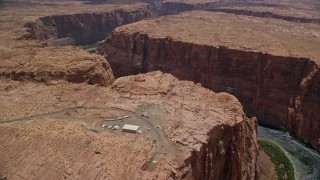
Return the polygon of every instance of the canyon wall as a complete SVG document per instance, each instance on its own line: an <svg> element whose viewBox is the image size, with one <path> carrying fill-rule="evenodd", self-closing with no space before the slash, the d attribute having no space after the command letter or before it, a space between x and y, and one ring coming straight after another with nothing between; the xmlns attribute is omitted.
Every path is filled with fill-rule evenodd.
<svg viewBox="0 0 320 180"><path fill-rule="evenodd" d="M243 111L241 103L233 96L227 93L216 93L190 81L181 81L171 75L157 71L144 74L119 78L110 86L106 87L91 86L64 82L51 85L47 85L43 83L23 83L6 79L0 79L0 129L0 143L9 145L2 148L0 155L2 159L0 167L0 177L23 177L27 179L48 177L54 179L79 177L79 179L126 179L196 179L221 179L240 180L256 179L258 175L258 156L259 148L257 140L257 122L255 118L248 118ZM130 134L99 128L103 118L128 115L130 120L123 123L132 123L140 125L142 134ZM149 118L140 116L145 113Z"/></svg>
<svg viewBox="0 0 320 180"><path fill-rule="evenodd" d="M248 119L233 126L225 125L217 126L208 133L209 137L206 143L202 145L200 151L193 151L191 157L186 161L191 163L192 177L199 180L210 179L214 178L215 179L249 179L253 180L258 178L258 166L257 155L259 150L256 131L257 125L256 121L252 119Z"/></svg>
<svg viewBox="0 0 320 180"><path fill-rule="evenodd" d="M309 23L320 24L320 19L311 18L303 17L295 17L282 15L271 12L265 11L260 12L256 11L241 9L235 9L229 8L231 9L225 8L217 8L213 9L205 8L206 9L209 11L220 12L229 13L239 15L253 16L255 17L270 18L279 19L293 22L304 23Z"/></svg>
<svg viewBox="0 0 320 180"><path fill-rule="evenodd" d="M33 22L28 23L24 26L28 29L29 34L23 38L31 38L41 40L68 38L74 39L76 45L80 45L91 44L103 39L110 34L113 29L119 26L142 20L143 19L151 17L151 12L146 4L145 6L138 8L128 10L124 9L118 9L101 13L81 13L77 14L55 15L42 17ZM75 43L71 41L72 45Z"/></svg>
<svg viewBox="0 0 320 180"><path fill-rule="evenodd" d="M273 3L275 4L269 3L260 2L240 1L215 1L217 2L198 3L192 4L180 2L165 2L161 3L157 6L156 11L160 16L165 15L169 15L178 14L182 12L196 10L201 10L217 12L221 12L239 15L243 15L257 17L268 18L279 19L294 22L305 23L309 23L320 24L320 19L307 17L296 17L275 12L271 12L267 10L263 11L251 10L245 9L241 9L241 7L275 7L280 8L278 11L282 8L282 9L289 8L285 6L278 3Z"/></svg>
<svg viewBox="0 0 320 180"><path fill-rule="evenodd" d="M243 111L243 107L237 98L227 93L216 93L207 89L196 83L188 81L181 81L169 74L165 74L158 71L132 76L127 76L119 78L111 85L112 89L120 93L122 97L126 97L124 104L128 104L132 105L138 102L143 102L147 104L158 104L161 108L156 112L164 112L160 109L164 109L167 116L163 121L159 121L159 125L169 140L174 144L177 149L168 154L173 155L179 159L174 167L173 179L256 179L258 175L258 156L259 148L257 140L257 123L256 118L248 118ZM144 111L150 115L150 119L155 121L160 114L157 115L147 110L148 105Z"/></svg>
<svg viewBox="0 0 320 180"><path fill-rule="evenodd" d="M157 6L156 11L160 16L167 15L177 14L181 12L188 11L190 11L194 9L194 5L185 3L171 2L165 2L161 3Z"/></svg>
<svg viewBox="0 0 320 180"><path fill-rule="evenodd" d="M257 116L261 124L287 130L314 148L320 150L319 136L320 124L320 77L319 66L312 60L305 58L275 56L270 54L258 52L232 49L224 47L217 47L201 45L178 41L174 41L170 37L157 39L151 38L146 34L132 33L134 34L118 33L115 31L110 38L104 41L100 46L100 53L105 54L111 66L116 77L147 72L157 70L170 73L182 80L189 80L200 83L205 87L218 92L224 91L235 95L241 102L244 106L247 115L252 116Z"/></svg>
<svg viewBox="0 0 320 180"><path fill-rule="evenodd" d="M156 12L160 15L170 15L177 14L181 12L196 10L213 10L220 7L237 6L264 6L269 7L280 6L282 5L264 3L262 2L258 2L238 1L226 1L198 2L187 2L189 1L183 2L176 2L164 1L166 2L162 2L157 5Z"/></svg>

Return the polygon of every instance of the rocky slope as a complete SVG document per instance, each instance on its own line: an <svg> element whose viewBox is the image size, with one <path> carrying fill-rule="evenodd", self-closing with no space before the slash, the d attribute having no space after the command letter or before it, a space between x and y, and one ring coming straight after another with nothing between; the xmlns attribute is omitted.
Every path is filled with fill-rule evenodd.
<svg viewBox="0 0 320 180"><path fill-rule="evenodd" d="M142 20L143 19L151 17L151 12L147 5L140 6L126 9L121 7L117 9L108 10L105 12L95 12L72 14L53 15L41 17L34 22L27 23L25 26L28 30L29 34L25 35L24 34L24 38L31 38L40 40L51 40L55 41L55 39L72 38L73 40L71 40L60 42L63 46L67 44L72 45L76 44L78 45L91 44L103 39L115 28L122 25ZM55 44L48 41L48 44Z"/></svg>
<svg viewBox="0 0 320 180"><path fill-rule="evenodd" d="M36 49L30 49L28 53L24 55L26 59L19 59L19 61L12 61L12 59L3 59L0 65L0 77L5 78L9 78L14 80L23 81L27 80L31 81L51 83L51 81L64 80L70 82L77 83L98 84L96 85L109 86L114 80L112 70L108 62L106 62L104 58L95 54L89 54L80 48L68 46L70 47L48 47Z"/></svg>
<svg viewBox="0 0 320 180"><path fill-rule="evenodd" d="M1 177L10 179L35 177L68 178L77 177L83 179L92 178L149 179L209 179L213 178L224 179L255 179L258 175L258 164L257 123L255 119L247 118L243 111L242 106L235 97L226 93L215 93L189 81L181 81L169 74L164 74L159 71L146 74L119 78L109 87L93 86L64 82L50 85L28 82L23 83L6 79L1 80L0 91L0 135L0 141L3 145L0 152L1 162L0 167ZM142 113L150 117L143 120L158 126L148 130L141 124L142 134L128 134L101 128L99 125L103 119L126 114L131 117L136 114L135 123L142 123L136 120ZM167 148L164 153L158 154L159 159L152 170L148 172L145 168L157 151L156 148ZM154 132L159 132L163 139L156 143L150 135Z"/></svg>
<svg viewBox="0 0 320 180"><path fill-rule="evenodd" d="M261 124L288 130L306 143L310 144L315 149L320 150L319 136L320 122L320 91L319 87L320 81L320 75L319 66L316 58L319 52L316 47L320 46L320 38L312 39L307 35L296 34L290 29L284 29L279 24L286 22L270 22L266 25L263 19L251 19L256 23L250 24L247 17L237 17L225 14L205 12L194 12L137 23L119 28L114 31L111 38L106 40L100 47L100 51L105 54L113 69L116 77L143 72L158 70L172 74L180 79L189 80L199 83L206 87L215 91L224 91L235 95L244 105L246 113L251 116L257 116ZM279 28L278 35L273 31L268 35L268 28ZM299 41L298 45L289 43L295 40ZM311 40L314 45L307 48ZM219 24L220 26L210 26L210 24ZM191 29L189 21L194 23ZM314 57L315 60L302 57ZM232 26L225 29L225 25ZM299 50L299 46L305 50ZM245 23L247 28L243 29ZM290 40L285 38L290 36ZM299 40L302 36L304 40ZM223 22L218 19L222 18Z"/></svg>

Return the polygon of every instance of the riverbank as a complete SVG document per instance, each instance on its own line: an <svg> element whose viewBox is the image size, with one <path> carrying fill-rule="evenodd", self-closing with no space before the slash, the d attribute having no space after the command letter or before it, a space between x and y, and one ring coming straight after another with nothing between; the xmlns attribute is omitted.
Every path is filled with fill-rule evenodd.
<svg viewBox="0 0 320 180"><path fill-rule="evenodd" d="M270 158L275 167L276 173L278 178L276 179L282 180L286 179L290 180L294 180L294 168L291 162L288 158L285 153L279 146L272 142L265 139L259 139L259 144L261 148Z"/></svg>
<svg viewBox="0 0 320 180"><path fill-rule="evenodd" d="M284 150L286 155L292 163L294 167L295 173L295 178L300 180L309 179L320 179L320 169L317 167L320 167L320 154L314 150L299 141L293 137L288 133L281 131L268 128L260 126L258 126L258 137L264 139L274 142Z"/></svg>
<svg viewBox="0 0 320 180"><path fill-rule="evenodd" d="M278 179L276 174L275 167L274 163L272 162L270 158L264 151L260 149L259 152L259 167L260 171L258 180L274 180Z"/></svg>

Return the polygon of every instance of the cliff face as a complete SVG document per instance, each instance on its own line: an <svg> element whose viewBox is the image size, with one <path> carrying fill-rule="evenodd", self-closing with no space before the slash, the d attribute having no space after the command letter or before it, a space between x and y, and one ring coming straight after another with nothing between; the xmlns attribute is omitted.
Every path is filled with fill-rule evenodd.
<svg viewBox="0 0 320 180"><path fill-rule="evenodd" d="M223 91L228 92L236 96L244 105L246 113L251 116L257 116L261 124L279 128L284 128L316 149L320 151L319 137L317 137L320 127L320 79L319 66L310 59L304 58L274 56L266 53L229 49L225 47L216 47L177 41L172 40L170 37L157 39L150 38L145 34L133 34L119 33L115 32L109 40L109 45L101 45L102 49L109 61L116 77L143 72L158 70L172 74L180 79L189 80L200 83L205 87L218 92Z"/></svg>
<svg viewBox="0 0 320 180"><path fill-rule="evenodd" d="M320 19L311 18L297 17L288 16L277 14L272 12L264 11L260 12L249 10L241 9L237 9L219 8L215 8L217 9L210 8L212 9L207 8L209 11L220 12L235 14L240 15L252 16L256 17L269 18L280 19L293 22L306 23L311 23L320 24Z"/></svg>
<svg viewBox="0 0 320 180"><path fill-rule="evenodd" d="M181 12L188 11L190 11L194 9L194 5L185 3L173 2L164 2L159 4L156 10L159 15L166 15L177 14Z"/></svg>
<svg viewBox="0 0 320 180"><path fill-rule="evenodd" d="M249 118L244 114L241 103L232 95L225 93L216 93L189 81L181 81L171 75L157 71L138 75L119 78L109 87L91 86L65 82L49 85L42 83L12 81L8 79L0 79L0 142L7 144L16 141L9 146L5 146L0 152L2 162L0 168L2 178L19 176L27 179L49 177L54 179L79 177L79 179L107 179L111 177L118 179L245 179L256 179L257 173L258 144L256 131L257 125L255 118ZM125 115L130 116L122 122L111 121L122 126L127 123L140 125L142 134L130 134L99 127L105 118L119 117ZM49 170L49 166L54 167L54 171ZM145 113L149 118L140 115ZM158 162L152 164L153 159Z"/></svg>
<svg viewBox="0 0 320 180"><path fill-rule="evenodd" d="M86 13L76 14L58 15L41 17L34 22L28 23L24 26L29 29L30 34L26 35L34 39L43 40L67 38L65 37L73 38L76 44L81 45L95 43L96 41L104 39L115 28L122 25L142 20L143 19L151 17L151 12L147 6L146 6L132 10L118 9L109 12L101 13Z"/></svg>
<svg viewBox="0 0 320 180"><path fill-rule="evenodd" d="M134 76L128 76L117 79L112 85L113 89L121 93L122 96L127 97L125 104L133 104L137 101L147 103L156 103L165 110L169 116L165 121L160 121L160 126L164 131L166 137L177 145L176 156L180 160L174 168L176 172L171 175L177 179L256 179L258 167L257 161L259 149L257 139L257 122L255 118L247 118L243 111L242 106L234 96L226 93L215 93L192 82L184 81L180 81L171 75L157 71L145 74L141 74ZM144 110L148 113L150 110ZM150 119L155 119L151 116Z"/></svg>
<svg viewBox="0 0 320 180"><path fill-rule="evenodd" d="M257 144L256 129L257 125L255 120L248 120L246 122L239 123L234 126L228 126L224 125L218 126L213 129L208 133L209 137L208 142L204 144L199 151L193 151L190 159L194 179L212 179L213 176L216 179L257 179L258 170L257 163L257 150L259 149Z"/></svg>
<svg viewBox="0 0 320 180"><path fill-rule="evenodd" d="M303 15L297 13L293 15L293 14L286 12L281 12L286 9L289 11L295 11L294 9L290 9L290 5L286 4L286 5L279 2L274 2L268 1L270 2L260 1L241 1L234 0L236 1L230 1L196 2L191 3L187 1L183 2L172 2L168 1L160 3L156 6L156 12L160 15L169 15L178 14L182 12L190 11L195 10L201 10L217 12L221 12L239 15L243 15L257 17L279 19L289 21L291 22L308 23L320 24L320 19L313 17L308 17L307 13ZM243 9L243 7L252 7L253 9ZM260 8L254 9L255 7L262 7L263 10L257 10ZM272 8L277 11L271 11Z"/></svg>

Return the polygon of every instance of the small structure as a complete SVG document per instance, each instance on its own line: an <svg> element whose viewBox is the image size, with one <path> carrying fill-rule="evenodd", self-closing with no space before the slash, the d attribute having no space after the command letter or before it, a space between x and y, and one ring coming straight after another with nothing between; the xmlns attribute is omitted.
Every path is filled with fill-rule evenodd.
<svg viewBox="0 0 320 180"><path fill-rule="evenodd" d="M120 128L120 126L118 125L110 125L106 128L113 130L119 130ZM106 127L105 125L104 127Z"/></svg>
<svg viewBox="0 0 320 180"><path fill-rule="evenodd" d="M122 129L123 132L137 133L140 127L135 125L125 124Z"/></svg>
<svg viewBox="0 0 320 180"><path fill-rule="evenodd" d="M122 120L126 118L129 118L129 116L123 116L121 117L117 117L116 120Z"/></svg>
<svg viewBox="0 0 320 180"><path fill-rule="evenodd" d="M115 130L119 130L120 128L120 126L118 125L112 125L114 126L110 129Z"/></svg>

